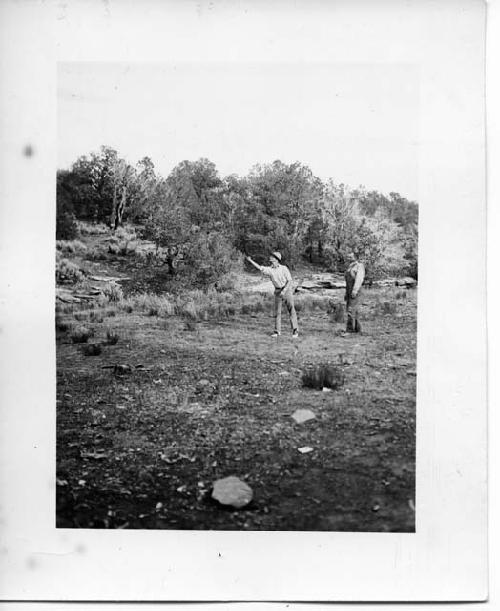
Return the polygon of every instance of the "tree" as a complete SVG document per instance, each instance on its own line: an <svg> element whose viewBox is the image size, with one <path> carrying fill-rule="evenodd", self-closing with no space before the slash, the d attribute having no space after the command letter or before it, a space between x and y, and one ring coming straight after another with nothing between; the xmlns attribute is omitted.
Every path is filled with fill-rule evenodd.
<svg viewBox="0 0 500 611"><path fill-rule="evenodd" d="M70 171L65 174L64 180L70 189L74 211L77 218L99 222L104 222L115 229L122 224L129 199L134 190L135 170L123 159L119 157L117 151L109 147L103 146L98 153L91 153L89 157L82 156L74 163Z"/></svg>
<svg viewBox="0 0 500 611"><path fill-rule="evenodd" d="M56 196L56 239L61 240L73 240L77 235L77 227L75 219L73 204L73 197L71 183L68 177L69 171L57 171Z"/></svg>
<svg viewBox="0 0 500 611"><path fill-rule="evenodd" d="M316 205L321 193L321 184L308 167L299 163L286 164L278 160L270 164L254 166L248 178L246 194L240 203L235 224L236 232L235 240L238 247L244 250L248 248L264 251L279 249L291 265L297 262L303 251L308 228L314 216Z"/></svg>
<svg viewBox="0 0 500 611"><path fill-rule="evenodd" d="M160 180L149 193L145 209L145 216L144 237L153 241L158 249L161 247L165 249L167 254L167 263L171 274L175 274L175 264L177 257L181 255L193 231L187 211L167 180Z"/></svg>
<svg viewBox="0 0 500 611"><path fill-rule="evenodd" d="M183 161L174 168L167 179L173 197L185 207L192 224L207 230L220 229L224 222L223 182L220 178L215 165L207 159L203 158L196 161Z"/></svg>
<svg viewBox="0 0 500 611"><path fill-rule="evenodd" d="M367 275L376 275L386 243L384 239L383 232L375 230L373 223L368 222L368 217L361 213L358 198L358 192L350 192L344 184L336 185L330 179L325 188L323 202L324 219L328 226L327 235L326 261L330 268L343 271L347 264L347 256L349 252L357 252L367 265Z"/></svg>

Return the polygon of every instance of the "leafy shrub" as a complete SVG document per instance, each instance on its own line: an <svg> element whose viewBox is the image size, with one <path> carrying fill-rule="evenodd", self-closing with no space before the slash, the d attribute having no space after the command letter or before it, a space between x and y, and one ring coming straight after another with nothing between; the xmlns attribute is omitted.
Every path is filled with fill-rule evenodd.
<svg viewBox="0 0 500 611"><path fill-rule="evenodd" d="M81 269L73 262L67 259L56 256L56 284L75 284L82 281L85 276Z"/></svg>
<svg viewBox="0 0 500 611"><path fill-rule="evenodd" d="M201 286L207 286L224 281L224 277L231 272L239 272L242 267L242 258L240 253L232 247L225 235L219 232L214 231L206 233L199 233L193 236L187 247L180 267L182 274L190 278L193 284Z"/></svg>
<svg viewBox="0 0 500 611"><path fill-rule="evenodd" d="M215 284L215 288L219 291L225 291L238 290L240 286L240 277L236 272L232 271L222 276Z"/></svg>
<svg viewBox="0 0 500 611"><path fill-rule="evenodd" d="M68 173L57 171L56 194L56 240L71 240L77 237L78 231L73 204L73 193L71 188L65 179Z"/></svg>
<svg viewBox="0 0 500 611"><path fill-rule="evenodd" d="M56 237L59 241L59 239L71 240L75 238L78 234L76 222L74 215L64 210L60 211L58 206L56 221Z"/></svg>

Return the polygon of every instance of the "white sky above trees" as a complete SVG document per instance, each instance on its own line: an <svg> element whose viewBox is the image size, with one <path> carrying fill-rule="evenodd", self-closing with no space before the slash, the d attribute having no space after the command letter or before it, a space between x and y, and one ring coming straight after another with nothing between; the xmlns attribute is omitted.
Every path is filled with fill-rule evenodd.
<svg viewBox="0 0 500 611"><path fill-rule="evenodd" d="M234 173L245 176L253 165L279 159L287 163L299 161L309 166L317 176L386 193L393 191L418 202L419 81L417 68L407 64L247 64L243 63L147 64L80 62L58 64L58 168L67 168L80 156L97 150L102 145L112 146L132 164L145 156L151 157L158 172L165 177L180 160L206 157L215 163L222 176Z"/></svg>

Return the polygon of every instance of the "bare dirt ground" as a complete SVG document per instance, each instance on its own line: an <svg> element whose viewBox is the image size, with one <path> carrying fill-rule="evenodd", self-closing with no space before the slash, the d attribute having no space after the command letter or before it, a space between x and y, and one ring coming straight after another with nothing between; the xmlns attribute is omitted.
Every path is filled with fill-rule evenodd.
<svg viewBox="0 0 500 611"><path fill-rule="evenodd" d="M106 330L116 330L120 337L117 345L105 345L99 356L85 356L80 346L70 342L66 334L57 334L57 527L70 528L306 530L414 532L415 513L416 289L405 292L404 299L396 288L365 289L361 311L364 334L341 337L342 323L332 323L325 311L315 310L300 315L301 338L296 342L286 331L278 341L269 337L273 325L270 311L193 323L176 316L163 317L119 311L99 322L85 323L95 331L95 339L105 341ZM232 474L246 481L254 491L253 502L242 510L226 510L209 498L213 481ZM327 392L302 388L301 372L307 365L322 362L337 364L345 374L345 385L339 390ZM297 408L310 408L317 417L299 425L290 417ZM120 271L120 265L96 264L96 272ZM102 368L117 364L131 365L130 372ZM314 449L305 455L297 450L305 445ZM332 299L342 302L343 291L336 291Z"/></svg>

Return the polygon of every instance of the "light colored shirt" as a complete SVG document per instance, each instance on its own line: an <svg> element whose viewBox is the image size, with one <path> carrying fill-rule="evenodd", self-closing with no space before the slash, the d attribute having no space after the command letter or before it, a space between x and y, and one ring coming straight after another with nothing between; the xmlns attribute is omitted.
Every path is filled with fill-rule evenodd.
<svg viewBox="0 0 500 611"><path fill-rule="evenodd" d="M268 266L259 266L260 272L269 277L275 288L282 289L288 282L290 286L292 282L291 274L288 267L280 264L276 267Z"/></svg>
<svg viewBox="0 0 500 611"><path fill-rule="evenodd" d="M365 267L363 263L356 261L349 265L346 274L346 281L348 275L354 280L354 284L351 293L357 294L361 287L365 277ZM349 281L347 284L348 291L349 289Z"/></svg>

